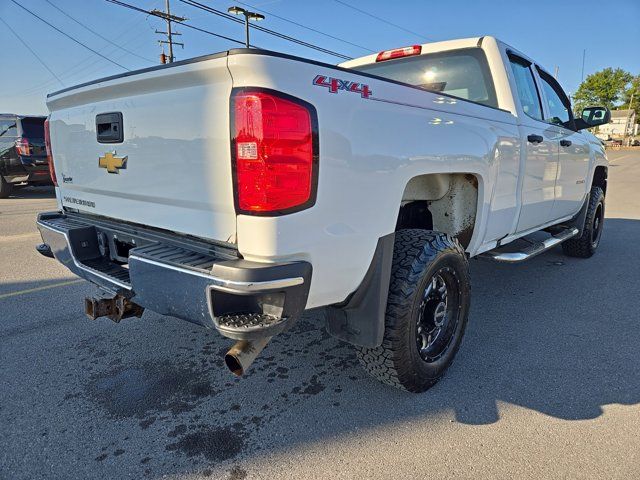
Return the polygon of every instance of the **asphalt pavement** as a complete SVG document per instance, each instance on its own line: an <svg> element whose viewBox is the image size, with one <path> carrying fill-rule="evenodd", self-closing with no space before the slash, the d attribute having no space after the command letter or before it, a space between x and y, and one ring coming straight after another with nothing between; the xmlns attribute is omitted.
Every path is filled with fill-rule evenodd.
<svg viewBox="0 0 640 480"><path fill-rule="evenodd" d="M377 383L362 370L351 348L324 332L322 311L304 316L294 329L273 339L245 378L235 379L223 368L222 355L232 343L215 333L179 320L146 312L142 319L89 321L82 312L82 302L94 289L54 261L38 255L33 246L40 241L34 223L36 212L55 209L52 189L24 189L0 203L0 479L73 479L164 478L174 479L407 478L640 478L640 187L640 151L611 152L607 214L601 246L593 258L586 260L563 257L560 247L521 265L501 265L482 260L472 260L473 296L469 327L456 361L441 382L425 394L408 394Z"/></svg>

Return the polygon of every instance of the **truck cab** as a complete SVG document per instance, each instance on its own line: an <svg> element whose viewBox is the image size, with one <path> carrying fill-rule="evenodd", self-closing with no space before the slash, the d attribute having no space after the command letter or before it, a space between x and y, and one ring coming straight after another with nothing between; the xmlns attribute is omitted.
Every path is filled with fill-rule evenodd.
<svg viewBox="0 0 640 480"><path fill-rule="evenodd" d="M576 120L582 126L582 119L575 119L569 99L556 79L531 58L507 44L492 37L480 37L419 45L393 50L388 53L374 54L342 63L343 67L388 78L509 112L518 128L518 135L511 137L505 136L495 153L500 154L497 170L490 174L495 179L490 197L490 212L486 228L475 253L479 253L568 219L582 208L590 189L589 175L596 174L596 181L606 193L606 176L607 164L603 149L592 133L578 127ZM603 119L607 109L600 109L599 114Z"/></svg>

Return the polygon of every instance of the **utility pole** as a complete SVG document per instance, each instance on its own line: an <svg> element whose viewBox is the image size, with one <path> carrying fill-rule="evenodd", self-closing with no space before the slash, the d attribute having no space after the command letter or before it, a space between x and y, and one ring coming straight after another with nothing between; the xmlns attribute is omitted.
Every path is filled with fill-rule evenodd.
<svg viewBox="0 0 640 480"><path fill-rule="evenodd" d="M159 44L168 44L169 53L168 58L163 52L161 55L161 63L172 63L175 59L173 49L174 44L184 47L183 43L173 41L173 35L178 36L182 34L172 31L172 22L180 23L186 20L186 18L172 15L170 9L170 1L166 0L165 5L166 11L156 10L158 9L151 10L151 13L155 16L162 18L167 22L167 31L165 32L156 30L155 33L162 34L167 36L167 40L158 40Z"/></svg>
<svg viewBox="0 0 640 480"><path fill-rule="evenodd" d="M636 91L632 91L629 104L629 114L625 121L624 135L623 144L631 143L631 138L627 143L627 134L630 121L633 117L633 103L635 92ZM631 130L630 135L633 136L634 125L631 122Z"/></svg>
<svg viewBox="0 0 640 480"><path fill-rule="evenodd" d="M582 68L581 78L581 82L584 81L584 73L585 65L586 49L583 50Z"/></svg>

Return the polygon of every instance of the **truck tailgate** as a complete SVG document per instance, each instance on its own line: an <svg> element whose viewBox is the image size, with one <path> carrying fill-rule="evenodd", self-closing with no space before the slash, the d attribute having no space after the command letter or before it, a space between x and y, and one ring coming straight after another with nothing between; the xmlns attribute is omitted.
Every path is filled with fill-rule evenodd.
<svg viewBox="0 0 640 480"><path fill-rule="evenodd" d="M225 54L196 62L149 69L133 74L114 77L54 94L49 97L51 145L59 187L59 198L63 207L219 241L233 241L236 229L231 170L229 128L229 100L232 84ZM113 143L109 143L109 128L122 131L122 141L118 141L119 132L113 131Z"/></svg>

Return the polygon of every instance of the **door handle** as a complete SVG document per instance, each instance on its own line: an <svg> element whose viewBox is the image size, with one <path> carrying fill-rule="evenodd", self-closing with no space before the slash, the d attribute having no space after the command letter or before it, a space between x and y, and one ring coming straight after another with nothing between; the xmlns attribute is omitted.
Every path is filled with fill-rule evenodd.
<svg viewBox="0 0 640 480"><path fill-rule="evenodd" d="M564 147L568 147L572 145L572 142L569 140L561 140L560 143L560 145Z"/></svg>
<svg viewBox="0 0 640 480"><path fill-rule="evenodd" d="M527 138L528 142L533 143L539 143L543 142L544 138L542 136L533 134L531 134L527 136Z"/></svg>

